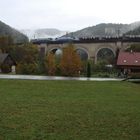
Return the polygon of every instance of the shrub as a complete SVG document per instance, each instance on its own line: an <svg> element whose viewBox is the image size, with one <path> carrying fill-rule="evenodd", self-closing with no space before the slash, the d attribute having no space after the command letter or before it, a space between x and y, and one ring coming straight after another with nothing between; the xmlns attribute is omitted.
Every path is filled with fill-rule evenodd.
<svg viewBox="0 0 140 140"><path fill-rule="evenodd" d="M16 73L19 74L35 74L37 71L37 64L35 63L27 63L29 64L25 63L19 63L16 68Z"/></svg>

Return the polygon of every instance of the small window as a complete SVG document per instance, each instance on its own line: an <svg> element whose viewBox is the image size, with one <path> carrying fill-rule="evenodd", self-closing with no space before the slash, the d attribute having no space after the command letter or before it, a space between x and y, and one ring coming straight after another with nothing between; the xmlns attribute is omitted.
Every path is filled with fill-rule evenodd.
<svg viewBox="0 0 140 140"><path fill-rule="evenodd" d="M122 62L126 63L128 61L125 60Z"/></svg>
<svg viewBox="0 0 140 140"><path fill-rule="evenodd" d="M135 60L135 63L138 63L138 60Z"/></svg>

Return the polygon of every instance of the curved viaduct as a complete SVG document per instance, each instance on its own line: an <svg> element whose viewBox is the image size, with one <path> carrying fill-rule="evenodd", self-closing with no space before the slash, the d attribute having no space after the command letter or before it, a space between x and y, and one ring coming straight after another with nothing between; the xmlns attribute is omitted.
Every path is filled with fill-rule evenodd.
<svg viewBox="0 0 140 140"><path fill-rule="evenodd" d="M122 51L129 47L133 44L136 43L140 43L140 39L138 40L128 40L124 41L119 39L120 40L97 40L99 41L92 40L76 41L72 42L75 48L75 50L81 50L87 54L87 58L90 59L94 60L95 64L97 61L98 52L103 49L107 49L111 51L115 58L116 52L116 51L118 48ZM61 50L66 47L68 46L68 42L59 42L53 41L55 42L46 42L48 43L44 42L35 43L33 44L37 44L40 51L41 52L45 54L46 54L52 51ZM107 55L109 54L104 54Z"/></svg>

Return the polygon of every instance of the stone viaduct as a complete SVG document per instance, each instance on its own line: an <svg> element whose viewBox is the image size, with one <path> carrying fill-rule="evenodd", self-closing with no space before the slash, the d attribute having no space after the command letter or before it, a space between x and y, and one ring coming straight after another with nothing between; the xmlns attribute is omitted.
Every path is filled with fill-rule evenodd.
<svg viewBox="0 0 140 140"><path fill-rule="evenodd" d="M123 51L128 48L133 44L135 44L140 43L140 38L100 38L91 38L93 39L88 39L74 40L70 41L68 40L54 41L40 40L36 40L32 42L35 44L37 44L39 49L42 54L43 55L44 55L50 52L54 52L54 54L57 50L61 50L69 45L67 44L69 43L73 43L74 46L76 51L79 51L79 54L82 54L86 56L85 59L92 59L95 63L97 62L99 53L104 53L100 55L110 55L112 52L112 54L115 58L117 48L118 49L120 49L120 51Z"/></svg>

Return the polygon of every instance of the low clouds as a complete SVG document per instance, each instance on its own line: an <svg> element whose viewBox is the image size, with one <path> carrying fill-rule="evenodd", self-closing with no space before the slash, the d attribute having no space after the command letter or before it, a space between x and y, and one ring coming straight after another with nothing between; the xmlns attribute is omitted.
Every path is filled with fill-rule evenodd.
<svg viewBox="0 0 140 140"><path fill-rule="evenodd" d="M140 15L138 14L139 10L139 4L140 4L139 0L128 0L130 1L124 0L90 0L72 0L70 1L64 0L13 0L5 0L1 2L0 7L0 20L1 20L14 27L15 28L21 29L26 28L58 28L64 30L73 30L80 29L84 27L93 25L97 24L101 22L128 23L140 20Z"/></svg>

